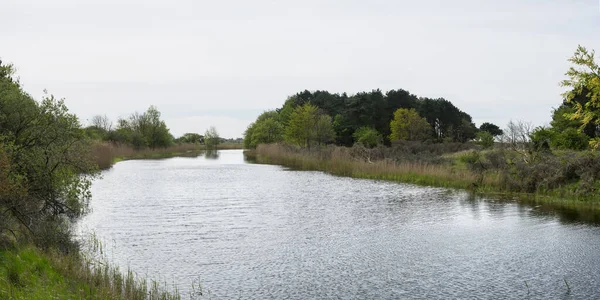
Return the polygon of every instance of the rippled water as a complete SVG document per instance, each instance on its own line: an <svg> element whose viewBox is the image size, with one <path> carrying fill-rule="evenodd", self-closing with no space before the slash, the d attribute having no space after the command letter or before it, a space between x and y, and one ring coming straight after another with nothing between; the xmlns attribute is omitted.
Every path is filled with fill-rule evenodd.
<svg viewBox="0 0 600 300"><path fill-rule="evenodd" d="M101 239L108 241L115 263L138 273L176 283L185 295L194 280L200 280L212 299L544 299L600 299L600 226L579 222L571 216L515 203L480 199L462 192L375 181L335 177L318 172L291 171L281 167L245 163L241 151L221 151L218 158L180 158L121 162L106 172L93 186L92 213L82 221L83 227L94 230Z"/></svg>

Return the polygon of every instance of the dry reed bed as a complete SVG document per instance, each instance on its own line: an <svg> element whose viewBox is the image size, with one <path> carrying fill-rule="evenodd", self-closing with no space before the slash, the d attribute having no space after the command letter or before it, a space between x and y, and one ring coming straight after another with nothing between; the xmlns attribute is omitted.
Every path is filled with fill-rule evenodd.
<svg viewBox="0 0 600 300"><path fill-rule="evenodd" d="M495 176L487 176L483 178L466 169L456 168L450 165L388 158L372 161L368 149L362 149L361 155L357 155L357 149L341 147L330 147L313 150L298 149L283 145L275 144L259 145L256 150L256 158L258 162L263 163L277 164L301 170L319 170L335 175L371 179L386 180L444 187L467 188L472 188L476 182L480 189L498 184Z"/></svg>

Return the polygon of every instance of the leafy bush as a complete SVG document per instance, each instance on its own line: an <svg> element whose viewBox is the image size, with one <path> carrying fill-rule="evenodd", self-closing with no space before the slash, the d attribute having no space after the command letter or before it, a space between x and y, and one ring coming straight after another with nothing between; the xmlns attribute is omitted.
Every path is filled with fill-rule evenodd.
<svg viewBox="0 0 600 300"><path fill-rule="evenodd" d="M69 112L63 101L47 95L40 102L36 102L13 80L11 67L0 65L0 164L4 165L0 170L0 187L0 216L3 220L0 225L0 231L24 232L33 237L38 246L56 246L70 234L67 224L73 219L86 213L87 202L90 197L90 185L95 173L95 167L89 156L90 146L77 117ZM48 230L54 230L53 237L48 236Z"/></svg>
<svg viewBox="0 0 600 300"><path fill-rule="evenodd" d="M583 150L588 148L590 138L585 134L581 132L575 128L568 128L563 131L555 135L552 143L556 148L560 149Z"/></svg>
<svg viewBox="0 0 600 300"><path fill-rule="evenodd" d="M480 145L484 148L489 148L493 147L494 143L494 137L490 132L486 131L481 131L477 133L477 135L476 139L479 145Z"/></svg>
<svg viewBox="0 0 600 300"><path fill-rule="evenodd" d="M368 148L373 148L382 142L382 136L374 128L365 126L358 129L354 132L353 136L356 142L357 143L362 145Z"/></svg>

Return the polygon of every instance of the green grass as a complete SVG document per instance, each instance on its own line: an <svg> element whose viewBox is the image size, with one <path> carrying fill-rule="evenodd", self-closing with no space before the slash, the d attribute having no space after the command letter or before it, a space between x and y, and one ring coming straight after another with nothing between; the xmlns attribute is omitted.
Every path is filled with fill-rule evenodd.
<svg viewBox="0 0 600 300"><path fill-rule="evenodd" d="M176 289L172 294L164 289L166 285L153 281L149 285L146 279L140 278L130 271L124 274L120 272L118 268L111 267L105 259L91 258L81 254L62 254L56 251L42 251L33 246L28 245L0 250L0 299L140 299L151 299L181 299ZM100 251L96 242L96 251Z"/></svg>
<svg viewBox="0 0 600 300"><path fill-rule="evenodd" d="M18 250L10 250L0 251L0 299L7 299L111 299L121 297L108 290L95 287L89 283L66 276L53 266L49 258L50 254L45 254L38 250L32 247L28 247Z"/></svg>

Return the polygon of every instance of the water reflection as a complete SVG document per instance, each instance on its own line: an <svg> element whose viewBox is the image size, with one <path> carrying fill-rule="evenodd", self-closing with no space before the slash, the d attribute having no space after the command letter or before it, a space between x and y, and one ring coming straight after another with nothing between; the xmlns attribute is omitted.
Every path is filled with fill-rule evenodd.
<svg viewBox="0 0 600 300"><path fill-rule="evenodd" d="M217 160L219 159L219 150L215 150L213 149L211 150L206 150L205 153L205 157L206 159Z"/></svg>
<svg viewBox="0 0 600 300"><path fill-rule="evenodd" d="M460 204L471 207L473 215L475 218L483 211L502 217L505 210L509 207L515 206L521 217L539 217L544 218L553 217L563 224L569 224L580 223L585 224L600 225L600 207L593 204L585 204L575 205L571 203L562 203L558 202L554 203L539 202L531 198L520 198L497 196L483 196L469 193Z"/></svg>
<svg viewBox="0 0 600 300"><path fill-rule="evenodd" d="M600 230L597 213L557 209L474 195L460 191L330 176L323 173L290 171L277 166L248 164L239 151L219 151L216 155L153 161L131 161L119 163L93 185L92 213L84 221L86 226L94 229L101 239L115 241L114 262L144 274L157 274L177 283L184 294L192 281L201 278L203 287L211 291L211 299L313 299L317 298L368 299L522 299L551 299L565 297L565 278L570 283L572 299L591 299L600 288ZM529 293L522 283L526 280L531 287Z"/></svg>

